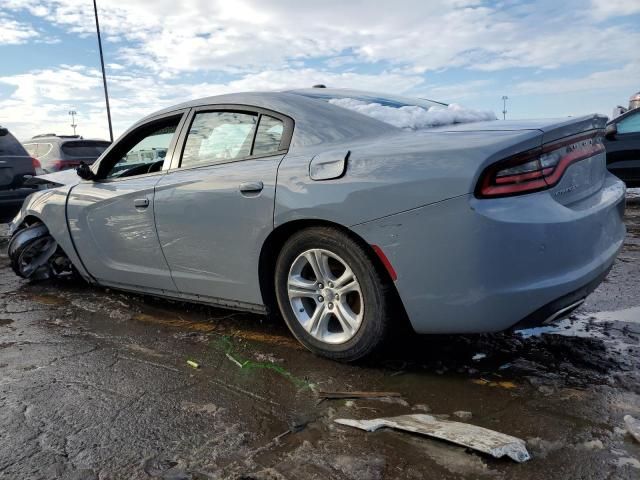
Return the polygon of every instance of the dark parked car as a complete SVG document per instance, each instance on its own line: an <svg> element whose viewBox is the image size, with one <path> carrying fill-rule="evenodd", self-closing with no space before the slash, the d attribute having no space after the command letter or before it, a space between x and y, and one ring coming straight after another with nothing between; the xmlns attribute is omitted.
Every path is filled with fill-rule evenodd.
<svg viewBox="0 0 640 480"><path fill-rule="evenodd" d="M19 210L24 200L30 194L35 190L24 186L25 175L32 176L36 174L40 167L39 162L35 159L31 158L25 149L15 137L11 134L7 128L0 127L0 223L4 223L10 221L16 214Z"/></svg>
<svg viewBox="0 0 640 480"><path fill-rule="evenodd" d="M625 182L628 187L640 187L640 107L626 112L608 123L605 144L607 155L607 166L609 171Z"/></svg>
<svg viewBox="0 0 640 480"><path fill-rule="evenodd" d="M104 140L90 139L86 139L77 135L69 136L50 134L33 136L32 139L24 142L24 146L29 153L40 161L43 169L46 173L50 173L58 171L77 167L82 162L88 164L92 164L109 146L110 142Z"/></svg>

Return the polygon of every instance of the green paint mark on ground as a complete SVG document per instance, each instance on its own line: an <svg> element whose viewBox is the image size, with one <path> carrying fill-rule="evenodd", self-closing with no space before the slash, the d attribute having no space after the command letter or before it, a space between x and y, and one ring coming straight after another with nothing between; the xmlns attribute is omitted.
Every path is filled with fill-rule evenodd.
<svg viewBox="0 0 640 480"><path fill-rule="evenodd" d="M243 359L235 349L232 339L229 335L225 335L216 340L211 342L212 346L220 350L234 363L240 368L244 370L261 369L270 370L285 378L292 383L299 389L311 389L314 385L307 380L296 376L286 369L280 366L270 362L259 362L247 359Z"/></svg>

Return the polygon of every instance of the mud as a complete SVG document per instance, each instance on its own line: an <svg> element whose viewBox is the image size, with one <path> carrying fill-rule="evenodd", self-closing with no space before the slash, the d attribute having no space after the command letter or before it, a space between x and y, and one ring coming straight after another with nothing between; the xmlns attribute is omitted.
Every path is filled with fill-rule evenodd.
<svg viewBox="0 0 640 480"><path fill-rule="evenodd" d="M278 319L119 293L70 281L28 284L13 275L0 245L0 478L131 479L356 479L487 478L510 479L631 479L640 478L640 446L624 429L623 415L640 415L640 208L632 204L627 213L628 233L625 246L609 277L575 314L551 327L511 333L476 336L399 337L380 358L358 365L343 365L318 358L301 348ZM334 418L369 418L407 414L425 411L437 417L464 421L525 439L533 459L523 464L499 460L431 439L391 430L367 433L333 423ZM394 391L402 393L402 398L360 400L318 400L318 390ZM198 362L200 369L189 367L187 360Z"/></svg>

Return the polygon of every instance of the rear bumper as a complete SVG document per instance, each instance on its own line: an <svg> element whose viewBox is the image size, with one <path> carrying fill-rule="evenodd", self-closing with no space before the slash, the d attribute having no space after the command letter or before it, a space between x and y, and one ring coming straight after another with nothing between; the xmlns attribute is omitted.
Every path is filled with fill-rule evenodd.
<svg viewBox="0 0 640 480"><path fill-rule="evenodd" d="M475 333L501 331L509 328L547 306L576 292L583 298L600 283L613 263L624 239L624 184L608 174L602 189L586 199L567 206L559 204L548 191L518 197L490 200L478 200L471 196L460 197L352 227L368 242L380 246L398 274L396 287L414 329L420 333Z"/></svg>

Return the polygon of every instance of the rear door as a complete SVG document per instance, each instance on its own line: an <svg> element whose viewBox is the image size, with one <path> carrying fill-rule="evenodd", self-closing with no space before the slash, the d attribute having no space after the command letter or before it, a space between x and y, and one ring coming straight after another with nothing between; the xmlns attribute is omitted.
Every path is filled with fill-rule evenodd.
<svg viewBox="0 0 640 480"><path fill-rule="evenodd" d="M67 210L69 228L79 255L88 272L102 284L129 287L151 292L176 291L175 287L161 249L155 228L153 199L155 186L166 172L170 164L173 152L186 112L182 111L156 118L136 128L127 134L105 155L94 169L98 174L95 180L83 181L72 189L69 195Z"/></svg>
<svg viewBox="0 0 640 480"><path fill-rule="evenodd" d="M158 235L175 284L183 294L217 303L245 306L262 304L258 278L258 266L261 246L273 227L273 212L277 169L288 147L293 127L293 120L276 113L248 107L219 106L196 109L192 114L184 134L182 155L175 157L171 170L157 185L154 203Z"/></svg>

